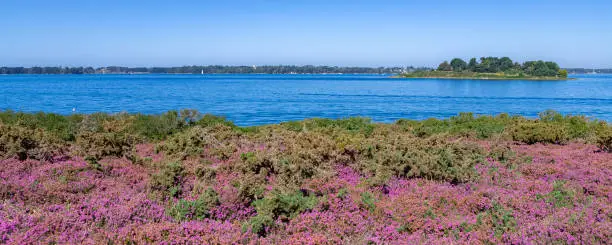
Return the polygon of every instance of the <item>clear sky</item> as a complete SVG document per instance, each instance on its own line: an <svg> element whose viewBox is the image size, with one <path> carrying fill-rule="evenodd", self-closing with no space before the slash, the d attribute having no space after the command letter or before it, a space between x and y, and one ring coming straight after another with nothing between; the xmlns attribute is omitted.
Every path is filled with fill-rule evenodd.
<svg viewBox="0 0 612 245"><path fill-rule="evenodd" d="M519 61L535 59L555 60L563 67L612 68L612 1L517 0L507 1L490 0L482 1L437 0L429 1L340 0L216 1L194 0L173 1L65 0L0 0L0 66L32 66L36 65L93 66L119 65L132 66L164 66L220 64L224 65L303 64L353 66L435 66L442 60L454 57L507 56Z"/></svg>

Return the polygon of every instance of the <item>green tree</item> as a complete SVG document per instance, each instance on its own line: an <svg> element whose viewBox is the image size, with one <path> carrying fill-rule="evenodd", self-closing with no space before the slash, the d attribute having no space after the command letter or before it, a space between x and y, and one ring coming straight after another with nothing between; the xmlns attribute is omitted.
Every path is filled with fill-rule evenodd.
<svg viewBox="0 0 612 245"><path fill-rule="evenodd" d="M453 59L452 59L450 64L452 68L453 71L462 71L466 69L467 67L467 63L463 60L459 58L455 58Z"/></svg>
<svg viewBox="0 0 612 245"><path fill-rule="evenodd" d="M473 72L476 71L476 67L478 66L478 63L476 58L471 58L468 65L468 70Z"/></svg>
<svg viewBox="0 0 612 245"><path fill-rule="evenodd" d="M440 71L452 71L452 66L446 61L443 62L439 65L437 70Z"/></svg>
<svg viewBox="0 0 612 245"><path fill-rule="evenodd" d="M513 66L513 61L508 57L503 57L500 59L499 66L499 70L504 72L510 70Z"/></svg>

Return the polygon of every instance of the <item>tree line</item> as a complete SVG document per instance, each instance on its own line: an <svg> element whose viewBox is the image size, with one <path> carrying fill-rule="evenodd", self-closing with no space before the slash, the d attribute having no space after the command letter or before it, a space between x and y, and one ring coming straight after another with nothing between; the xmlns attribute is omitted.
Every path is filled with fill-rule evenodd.
<svg viewBox="0 0 612 245"><path fill-rule="evenodd" d="M232 66L210 65L208 66L192 66L170 67L130 67L112 66L95 68L89 67L32 67L28 68L24 67L0 67L0 74L117 74L142 73L197 74L203 73L208 74L288 74L292 73L301 74L349 73L364 74L393 74L417 70L424 70L429 68L401 67L349 67L327 66L314 66L310 65L300 66L283 65L267 66Z"/></svg>
<svg viewBox="0 0 612 245"><path fill-rule="evenodd" d="M439 71L471 72L482 73L494 73L503 72L507 74L523 74L533 76L558 76L567 77L567 70L561 69L557 63L550 61L544 61L540 60L536 61L527 61L523 63L513 62L509 57L481 57L479 60L472 58L467 62L459 58L452 59L451 62L445 61L440 64L437 69Z"/></svg>

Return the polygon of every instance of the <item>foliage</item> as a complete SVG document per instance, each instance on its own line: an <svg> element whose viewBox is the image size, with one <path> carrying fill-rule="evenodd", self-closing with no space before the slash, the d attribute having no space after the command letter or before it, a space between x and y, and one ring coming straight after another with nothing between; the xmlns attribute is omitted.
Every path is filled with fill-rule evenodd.
<svg viewBox="0 0 612 245"><path fill-rule="evenodd" d="M31 159L44 160L49 160L56 154L61 153L62 147L62 141L47 133L44 129L32 129L19 126L4 125L0 123L0 158L8 158L16 155L21 160Z"/></svg>
<svg viewBox="0 0 612 245"><path fill-rule="evenodd" d="M271 226L276 219L280 217L285 218L294 218L299 214L305 211L313 209L317 205L318 201L316 197L312 196L304 196L301 192L287 193L274 192L270 195L262 199L254 201L253 204L258 214L250 220L248 224L254 233L262 234L265 230L265 228Z"/></svg>
<svg viewBox="0 0 612 245"><path fill-rule="evenodd" d="M443 62L438 66L437 70L440 71L452 71L453 67L446 61Z"/></svg>
<svg viewBox="0 0 612 245"><path fill-rule="evenodd" d="M173 197L177 197L181 194L182 188L182 184L184 180L185 170L182 164L177 162L169 162L157 173L152 175L150 183L152 189L154 190L161 191L165 195L169 194L169 196Z"/></svg>
<svg viewBox="0 0 612 245"><path fill-rule="evenodd" d="M530 122L525 122L519 123L511 128L510 134L513 140L523 142L528 144L541 143L562 144L567 143L570 138L567 130L563 127L556 126L552 123L545 123L529 121Z"/></svg>
<svg viewBox="0 0 612 245"><path fill-rule="evenodd" d="M58 114L41 112L37 113L31 113L15 112L9 110L0 112L0 123L7 125L12 125L19 126L31 129L43 129L50 134L55 136L65 141L71 141L75 139L76 132L78 127L78 123L82 120L83 116L81 115L75 115L63 116Z"/></svg>
<svg viewBox="0 0 612 245"><path fill-rule="evenodd" d="M462 71L468 68L468 64L463 60L459 58L455 58L451 60L450 64L451 66L453 71Z"/></svg>
<svg viewBox="0 0 612 245"><path fill-rule="evenodd" d="M543 196L539 197L557 208L562 207L569 207L573 206L573 198L576 193L572 190L567 188L565 181L559 180L553 181L553 190L549 193Z"/></svg>
<svg viewBox="0 0 612 245"><path fill-rule="evenodd" d="M207 66L193 66L171 67L129 67L111 66L95 68L89 67L32 67L28 68L24 67L0 67L0 74L82 74L143 73L158 73L199 74L203 72L206 74L247 74L251 73L262 74L290 74L288 73L309 74L350 73L351 74L359 73L370 74L391 74L400 72L404 69L401 67L348 67L326 66L317 66L307 65L303 66L283 65L249 66L232 66L211 65ZM414 69L413 67L408 67Z"/></svg>
<svg viewBox="0 0 612 245"><path fill-rule="evenodd" d="M438 67L437 72L425 71L421 70L406 74L403 77L454 77L477 78L481 77L486 78L511 79L515 78L522 79L526 77L539 77L558 78L563 79L567 78L567 70L562 70L557 63L550 61L527 61L522 64L514 63L509 57L481 57L479 63L476 58L471 58L468 64L460 58L454 58L451 62L443 61Z"/></svg>
<svg viewBox="0 0 612 245"><path fill-rule="evenodd" d="M247 131L217 117L182 111L140 118L137 114L90 114L53 122L39 119L54 117L24 115L32 123L21 123L11 114L0 123L0 231L0 244L167 244L399 244L532 244L603 244L612 236L609 195L611 154L606 152L612 133L608 123L546 110L536 119L501 114L496 116L463 113L447 119L401 120L393 124L373 123L368 119L315 119L254 127ZM132 137L138 144L129 146L122 154L132 155L146 164L134 164L130 159L102 156L119 154L113 150L77 157L83 146L81 138L109 137L108 142L122 142L122 136ZM47 125L73 125L74 140L66 140L54 128ZM16 150L6 154L6 149L20 149L22 142L28 142L24 160L18 160ZM38 150L53 158L50 162L35 160ZM526 142L542 142L548 144L517 144L513 137ZM551 137L556 131L563 132L562 137ZM143 128L150 119L152 130ZM60 151L70 147L77 151ZM97 147L106 143L90 144Z"/></svg>
<svg viewBox="0 0 612 245"><path fill-rule="evenodd" d="M218 194L212 189L207 189L197 200L192 201L181 199L168 210L167 211L168 215L172 217L177 221L203 220L204 219L210 217L210 209L218 205L219 203Z"/></svg>
<svg viewBox="0 0 612 245"><path fill-rule="evenodd" d="M477 146L472 144L459 142L452 142L434 138L423 139L412 137L409 135L400 135L391 137L375 137L368 140L361 147L361 153L363 160L358 163L360 168L365 170L373 174L375 183L383 183L392 177L415 178L422 178L447 181L455 183L470 181L477 177L477 174L474 167L483 160L483 154L481 149Z"/></svg>
<svg viewBox="0 0 612 245"><path fill-rule="evenodd" d="M211 127L194 126L187 129L170 137L165 141L161 143L157 146L157 151L163 151L167 154L174 156L180 159L184 159L189 156L197 156L203 154L205 149L210 149L216 153L221 158L226 158L234 152L234 147L225 140L232 138L238 137L239 133L224 125L218 125L216 124Z"/></svg>
<svg viewBox="0 0 612 245"><path fill-rule="evenodd" d="M609 152L612 152L612 127L606 127L605 124L598 134L598 137L596 141L597 144L601 150Z"/></svg>

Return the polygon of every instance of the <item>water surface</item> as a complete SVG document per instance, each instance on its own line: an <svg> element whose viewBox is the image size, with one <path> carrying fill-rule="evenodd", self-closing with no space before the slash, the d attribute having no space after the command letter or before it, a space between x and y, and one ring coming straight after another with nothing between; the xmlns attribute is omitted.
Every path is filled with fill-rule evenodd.
<svg viewBox="0 0 612 245"><path fill-rule="evenodd" d="M382 75L201 75L146 74L142 75L10 75L0 76L0 109L10 109L18 111L35 112L40 111L70 114L74 108L78 113L105 112L129 112L158 113L174 109L193 108L203 112L224 116L240 125L257 125L315 117L338 118L353 116L365 116L381 122L390 122L400 118L421 119L433 117L446 118L467 111L479 114L496 114L505 112L533 117L543 110L553 109L565 114L581 114L612 122L612 75L576 75L577 80L563 81L503 81L424 79L392 79Z"/></svg>

